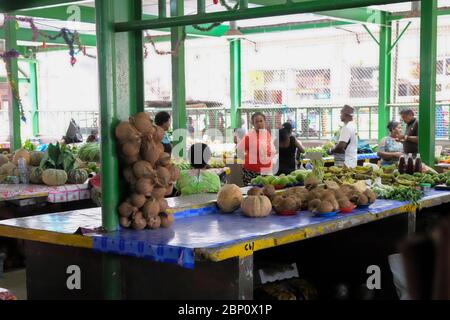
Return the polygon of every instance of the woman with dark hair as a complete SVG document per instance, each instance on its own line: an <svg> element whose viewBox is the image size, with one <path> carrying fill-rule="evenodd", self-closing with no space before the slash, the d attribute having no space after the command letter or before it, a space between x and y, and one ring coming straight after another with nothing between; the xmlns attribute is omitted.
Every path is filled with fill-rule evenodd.
<svg viewBox="0 0 450 320"><path fill-rule="evenodd" d="M397 140L402 133L402 127L400 122L394 121L389 121L387 128L389 129L390 135L382 139L379 145L379 149L378 156L382 159L381 164L384 165L390 165L396 163L403 154L403 144Z"/></svg>
<svg viewBox="0 0 450 320"><path fill-rule="evenodd" d="M215 173L206 170L209 161L211 157L211 150L206 144L198 143L191 146L189 151L189 155L191 166L195 169L191 170L185 170L180 173L180 178L178 179L175 188L183 195L189 195L203 193L216 193L220 190L221 184L219 176Z"/></svg>
<svg viewBox="0 0 450 320"><path fill-rule="evenodd" d="M249 131L241 141L237 144L237 150L244 153L243 178L244 185L248 185L252 179L262 174L272 174L272 158L275 152L275 148L273 144L271 134L266 128L266 117L260 112L255 112L251 118L254 129Z"/></svg>
<svg viewBox="0 0 450 320"><path fill-rule="evenodd" d="M286 128L283 124L283 128L279 130L278 148L279 152L278 169L277 175L286 174L286 175L296 170L296 152L303 153L304 149L297 139L291 135L291 132L287 126Z"/></svg>
<svg viewBox="0 0 450 320"><path fill-rule="evenodd" d="M167 133L170 127L171 117L169 113L164 111L163 111L156 113L155 120L155 124L163 129L165 133L163 138L162 143L164 147L164 152L171 154L172 150L172 146Z"/></svg>

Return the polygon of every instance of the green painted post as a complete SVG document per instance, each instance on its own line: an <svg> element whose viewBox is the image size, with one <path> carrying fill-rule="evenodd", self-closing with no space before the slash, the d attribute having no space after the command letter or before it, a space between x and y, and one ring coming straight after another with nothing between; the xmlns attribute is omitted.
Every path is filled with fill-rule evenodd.
<svg viewBox="0 0 450 320"><path fill-rule="evenodd" d="M428 0L426 1L421 1L421 19L420 42L420 86L419 109L419 150L422 159L428 166L433 166L435 162L435 126L436 82L437 26L437 0Z"/></svg>
<svg viewBox="0 0 450 320"><path fill-rule="evenodd" d="M35 137L39 135L39 111L38 88L37 61L30 61L29 63L30 73L29 78L30 76L30 91L31 109L32 131Z"/></svg>
<svg viewBox="0 0 450 320"><path fill-rule="evenodd" d="M175 50L178 44L178 54L171 57L172 61L172 100L173 126L174 130L179 129L187 129L187 123L186 100L185 77L185 46L184 41L182 41L184 31L184 27L173 27L171 30L171 42L172 50ZM172 17L184 15L184 0L170 0L170 9ZM186 134L184 137L180 137L178 141L174 141L175 146L181 143L181 152L175 156L183 157L186 153Z"/></svg>
<svg viewBox="0 0 450 320"><path fill-rule="evenodd" d="M142 2L138 0L96 0L97 42L97 53L99 69L100 117L101 126L102 182L102 225L108 231L113 231L119 228L117 209L121 199L119 173L119 162L114 131L120 120L127 120L130 116L144 109L143 70L142 32L130 32L115 34L113 27L115 22L140 19L142 14ZM120 262L114 256L105 256L103 263L103 275L104 293L106 299L121 299L121 285Z"/></svg>
<svg viewBox="0 0 450 320"><path fill-rule="evenodd" d="M241 40L235 39L230 41L230 87L231 109L231 124L233 129L241 127L241 113L240 109L242 96L241 98Z"/></svg>
<svg viewBox="0 0 450 320"><path fill-rule="evenodd" d="M13 151L21 148L21 117L19 109L19 103L12 94L12 104L8 107L10 107L10 133L11 151ZM16 22L10 20L5 23L6 52L13 49L17 50L17 41L16 26ZM19 91L18 63L17 59L13 58L8 60L8 67L10 74L10 78L14 81Z"/></svg>
<svg viewBox="0 0 450 320"><path fill-rule="evenodd" d="M378 139L380 142L382 138L388 135L387 125L390 119L390 108L389 106L391 98L391 56L390 52L392 37L392 23L388 18L387 13L383 12L381 16L382 19L380 29L379 62L379 88L378 111Z"/></svg>

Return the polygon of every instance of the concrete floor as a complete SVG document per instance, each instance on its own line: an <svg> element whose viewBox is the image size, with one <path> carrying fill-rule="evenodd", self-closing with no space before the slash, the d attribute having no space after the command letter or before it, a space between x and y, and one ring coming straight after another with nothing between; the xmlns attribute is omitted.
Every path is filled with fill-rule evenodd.
<svg viewBox="0 0 450 320"><path fill-rule="evenodd" d="M4 273L2 278L0 276L0 288L8 289L12 294L16 296L18 300L27 300L26 281L26 269L17 270Z"/></svg>

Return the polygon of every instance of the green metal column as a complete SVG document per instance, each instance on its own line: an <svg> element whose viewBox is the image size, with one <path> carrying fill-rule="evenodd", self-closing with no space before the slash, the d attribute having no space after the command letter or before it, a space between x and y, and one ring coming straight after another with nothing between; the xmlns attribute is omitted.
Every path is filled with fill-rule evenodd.
<svg viewBox="0 0 450 320"><path fill-rule="evenodd" d="M120 120L126 120L132 115L144 109L143 71L142 32L129 32L116 34L113 27L115 22L121 22L141 18L142 12L142 0L96 0L96 26L99 75L101 137L102 171L102 223L104 228L109 231L117 230L119 226L117 208L121 199L119 173L119 161L115 136L115 128ZM103 263L103 279L105 299L121 299L121 275L120 264L115 256L105 256Z"/></svg>
<svg viewBox="0 0 450 320"><path fill-rule="evenodd" d="M19 109L19 103L13 95L9 113L10 117L10 135L11 151L13 151L21 148L21 117ZM16 22L10 20L5 23L6 52L13 49L18 50L17 42L16 27ZM10 78L16 85L19 91L18 60L13 58L8 61L8 69L10 73Z"/></svg>
<svg viewBox="0 0 450 320"><path fill-rule="evenodd" d="M173 27L171 30L171 44L172 50L176 49L178 44L178 54L171 57L172 65L172 103L173 125L173 129L187 129L187 123L186 100L185 75L185 46L184 41L181 41L184 33L184 27ZM170 0L170 5L171 17L184 15L184 0ZM186 143L186 138L179 137L177 141L173 141L175 145L179 148L179 144L181 143L181 153L175 156L183 157L185 155Z"/></svg>
<svg viewBox="0 0 450 320"><path fill-rule="evenodd" d="M390 120L390 107L388 106L391 100L391 56L390 51L392 38L392 25L391 21L387 19L387 13L383 12L381 16L380 36L379 43L379 87L378 110L378 139L379 141L384 137L388 135L387 125Z"/></svg>
<svg viewBox="0 0 450 320"><path fill-rule="evenodd" d="M230 41L230 87L231 109L231 125L233 129L241 127L241 114L240 110L241 104L241 40L235 39Z"/></svg>
<svg viewBox="0 0 450 320"><path fill-rule="evenodd" d="M419 110L419 150L422 159L427 165L432 166L435 162L435 122L436 100L436 76L437 32L437 0L429 0L425 1L421 1L421 20L420 43L420 87Z"/></svg>
<svg viewBox="0 0 450 320"><path fill-rule="evenodd" d="M38 84L37 65L37 61L29 61L30 76L30 87L29 91L31 103L31 114L32 128L33 136L39 136L39 111L38 88Z"/></svg>

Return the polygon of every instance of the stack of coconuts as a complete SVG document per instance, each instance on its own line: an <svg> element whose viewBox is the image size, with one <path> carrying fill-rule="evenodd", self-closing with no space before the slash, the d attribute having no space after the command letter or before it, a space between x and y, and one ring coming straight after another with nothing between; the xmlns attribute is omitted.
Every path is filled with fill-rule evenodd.
<svg viewBox="0 0 450 320"><path fill-rule="evenodd" d="M165 152L161 142L164 136L164 131L161 127L155 126L149 114L141 112L127 120L120 122L116 129L115 133L119 143L119 150L124 166L122 173L125 180L128 185L128 199L119 205L120 223L122 227L140 230L147 228L154 229L161 227L170 227L174 221L173 215L167 213L168 205L164 197L172 194L174 184L179 177L180 171L171 161L171 156Z"/></svg>

